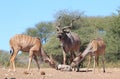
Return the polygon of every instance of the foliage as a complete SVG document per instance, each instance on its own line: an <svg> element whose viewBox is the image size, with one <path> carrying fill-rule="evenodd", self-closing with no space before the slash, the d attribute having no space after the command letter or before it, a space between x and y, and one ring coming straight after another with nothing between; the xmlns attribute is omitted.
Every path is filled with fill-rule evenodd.
<svg viewBox="0 0 120 79"><path fill-rule="evenodd" d="M34 37L38 36L37 33L37 29L35 28L28 28L25 33L26 34Z"/></svg>
<svg viewBox="0 0 120 79"><path fill-rule="evenodd" d="M59 23L60 22L61 23L61 27L69 26L72 20L79 17L79 19L73 23L72 30L78 29L79 28L83 26L84 26L83 20L82 15L83 17L83 12L75 11L61 10L63 11L60 11L56 13L56 17L54 18L56 18L56 22ZM60 16L60 20L59 18Z"/></svg>
<svg viewBox="0 0 120 79"><path fill-rule="evenodd" d="M53 35L49 41L44 45L45 51L47 51L48 54L53 56L53 57L57 62L62 63L62 48L61 48L59 40L56 38L56 35Z"/></svg>
<svg viewBox="0 0 120 79"><path fill-rule="evenodd" d="M56 27L59 22L60 22L62 27L71 25L70 24L72 19L74 19L78 17L80 17L80 19L79 19L73 23L73 27L72 27L71 31L77 33L79 35L82 42L81 47L81 51L83 51L86 47L88 44L90 40L97 38L103 38L105 40L106 46L105 56L106 58L106 63L109 63L106 65L112 65L113 63L117 63L116 65L120 65L119 63L120 59L120 40L119 42L120 36L120 9L117 10L118 14L116 14L109 16L86 16L82 13L84 12L74 11L62 10L56 13L55 16L55 21L53 22L41 22L36 25L32 28L30 28L26 29L25 34L32 35L30 36L36 37L40 37L42 40L43 45L45 50L48 54L53 56L53 57L58 63L62 63L63 56L62 55L62 49L60 45L60 41L58 40L56 36L57 36ZM1 53L0 58L0 63L6 65L10 64L8 62L9 55L6 55L6 53ZM25 65L24 62L19 61L19 56L16 60ZM61 16L61 19L59 19L59 16ZM115 67L117 66L113 66Z"/></svg>
<svg viewBox="0 0 120 79"><path fill-rule="evenodd" d="M43 22L42 22L36 25L36 27L38 36L43 40L41 41L46 43L49 38L51 35L52 33L53 35L53 28L52 23L48 22L49 23Z"/></svg>
<svg viewBox="0 0 120 79"><path fill-rule="evenodd" d="M118 10L118 15L113 15L113 20L112 18L111 27L110 25L109 30L107 30L106 38L107 46L108 44L107 52L109 53L109 57L106 57L109 59L113 61L115 61L120 60L120 40L119 42L120 36L120 13Z"/></svg>
<svg viewBox="0 0 120 79"><path fill-rule="evenodd" d="M35 27L31 28L28 28L25 33L25 34L35 37L40 37L42 41L42 43L46 43L47 41L53 33L53 26L51 22L42 22L38 23Z"/></svg>
<svg viewBox="0 0 120 79"><path fill-rule="evenodd" d="M8 66L9 64L9 54L5 51L0 50L0 65Z"/></svg>

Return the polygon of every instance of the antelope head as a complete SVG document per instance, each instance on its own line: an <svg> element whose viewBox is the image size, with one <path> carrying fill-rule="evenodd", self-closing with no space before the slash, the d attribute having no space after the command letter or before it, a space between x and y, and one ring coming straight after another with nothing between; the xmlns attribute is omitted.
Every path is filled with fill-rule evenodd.
<svg viewBox="0 0 120 79"><path fill-rule="evenodd" d="M93 53L93 48L92 50L93 46L92 48L92 43L89 43L87 47L83 52L84 53L79 53L77 57L72 61L71 66L74 67L78 65L78 64L82 62L86 55L90 53Z"/></svg>
<svg viewBox="0 0 120 79"><path fill-rule="evenodd" d="M66 27L61 28L61 22L60 24L61 17L59 17L58 20L59 22L57 26L56 25L57 33L57 39L58 37L60 41L64 39L66 35L66 34L71 32L71 29L73 25L73 22L80 18L80 17L77 18L72 20L69 26L64 26Z"/></svg>
<svg viewBox="0 0 120 79"><path fill-rule="evenodd" d="M81 53L72 61L71 66L72 67L76 67L79 63L82 58L83 58Z"/></svg>
<svg viewBox="0 0 120 79"><path fill-rule="evenodd" d="M55 61L51 55L49 56L47 56L49 57L44 60L46 63L50 63L49 64L52 68L56 68L56 64Z"/></svg>

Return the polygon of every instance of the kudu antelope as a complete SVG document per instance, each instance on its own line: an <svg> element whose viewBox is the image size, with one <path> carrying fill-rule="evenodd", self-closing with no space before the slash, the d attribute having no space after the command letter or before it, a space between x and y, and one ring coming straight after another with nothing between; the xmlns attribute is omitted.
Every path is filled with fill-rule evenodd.
<svg viewBox="0 0 120 79"><path fill-rule="evenodd" d="M73 20L72 21L70 25L71 26L66 26L62 28L61 29L61 25L60 21L57 27L56 26L57 32L57 39L58 37L61 43L61 46L63 50L63 64L66 64L66 54L70 53L71 57L70 55L70 64L72 62L75 57L76 57L75 52L79 53L80 51L80 46L81 42L80 38L77 34L70 31L70 28L72 28L73 22L78 19L80 18L77 18Z"/></svg>
<svg viewBox="0 0 120 79"><path fill-rule="evenodd" d="M76 65L81 63L85 58L87 55L91 55L90 56L87 68L88 71L88 68L91 62L91 57L94 56L94 73L95 71L95 67L96 63L98 67L99 63L99 61L98 60L100 55L102 59L103 71L104 73L105 71L105 67L104 63L105 59L104 61L105 57L104 59L106 45L105 45L104 41L100 38L96 38L98 39L94 39L91 41L90 42L87 47L82 54L80 54L75 58L71 64L72 67L76 66Z"/></svg>
<svg viewBox="0 0 120 79"><path fill-rule="evenodd" d="M15 72L15 65L14 60L16 56L19 51L25 52L29 52L29 59L28 70L29 72L31 62L33 57L35 61L36 61L38 69L40 69L40 68L37 57L40 56L38 57L42 57L45 62L49 62L50 66L55 67L55 63L54 62L44 51L42 47L41 41L40 38L28 36L29 35L18 34L16 35L10 39L9 44L10 42L11 51L10 49L11 54L10 61L10 67L12 67Z"/></svg>

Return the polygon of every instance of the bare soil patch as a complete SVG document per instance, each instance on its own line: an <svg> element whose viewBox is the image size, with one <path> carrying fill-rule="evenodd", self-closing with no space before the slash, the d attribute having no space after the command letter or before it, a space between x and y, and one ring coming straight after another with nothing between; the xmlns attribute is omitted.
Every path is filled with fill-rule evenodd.
<svg viewBox="0 0 120 79"><path fill-rule="evenodd" d="M66 72L58 71L54 69L50 68L41 68L39 72L37 69L38 68L31 68L30 72L26 74L25 75L25 70L26 72L27 68L18 68L17 67L16 72L8 72L8 69L2 68L0 68L0 79L120 79L120 68L108 68L106 69L106 73L103 73L101 68L99 73L97 70L95 73L94 73L91 68L89 72L87 72L86 73L85 68L81 68L81 71L79 72L71 71L73 72ZM41 71L43 74L43 72L46 74L42 75L41 73Z"/></svg>

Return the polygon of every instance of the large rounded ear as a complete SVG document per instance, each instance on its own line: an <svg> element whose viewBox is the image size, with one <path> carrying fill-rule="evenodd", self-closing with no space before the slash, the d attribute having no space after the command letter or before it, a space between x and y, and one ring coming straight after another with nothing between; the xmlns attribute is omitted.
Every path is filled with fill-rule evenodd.
<svg viewBox="0 0 120 79"><path fill-rule="evenodd" d="M59 31L60 31L60 27L56 26L56 30Z"/></svg>

